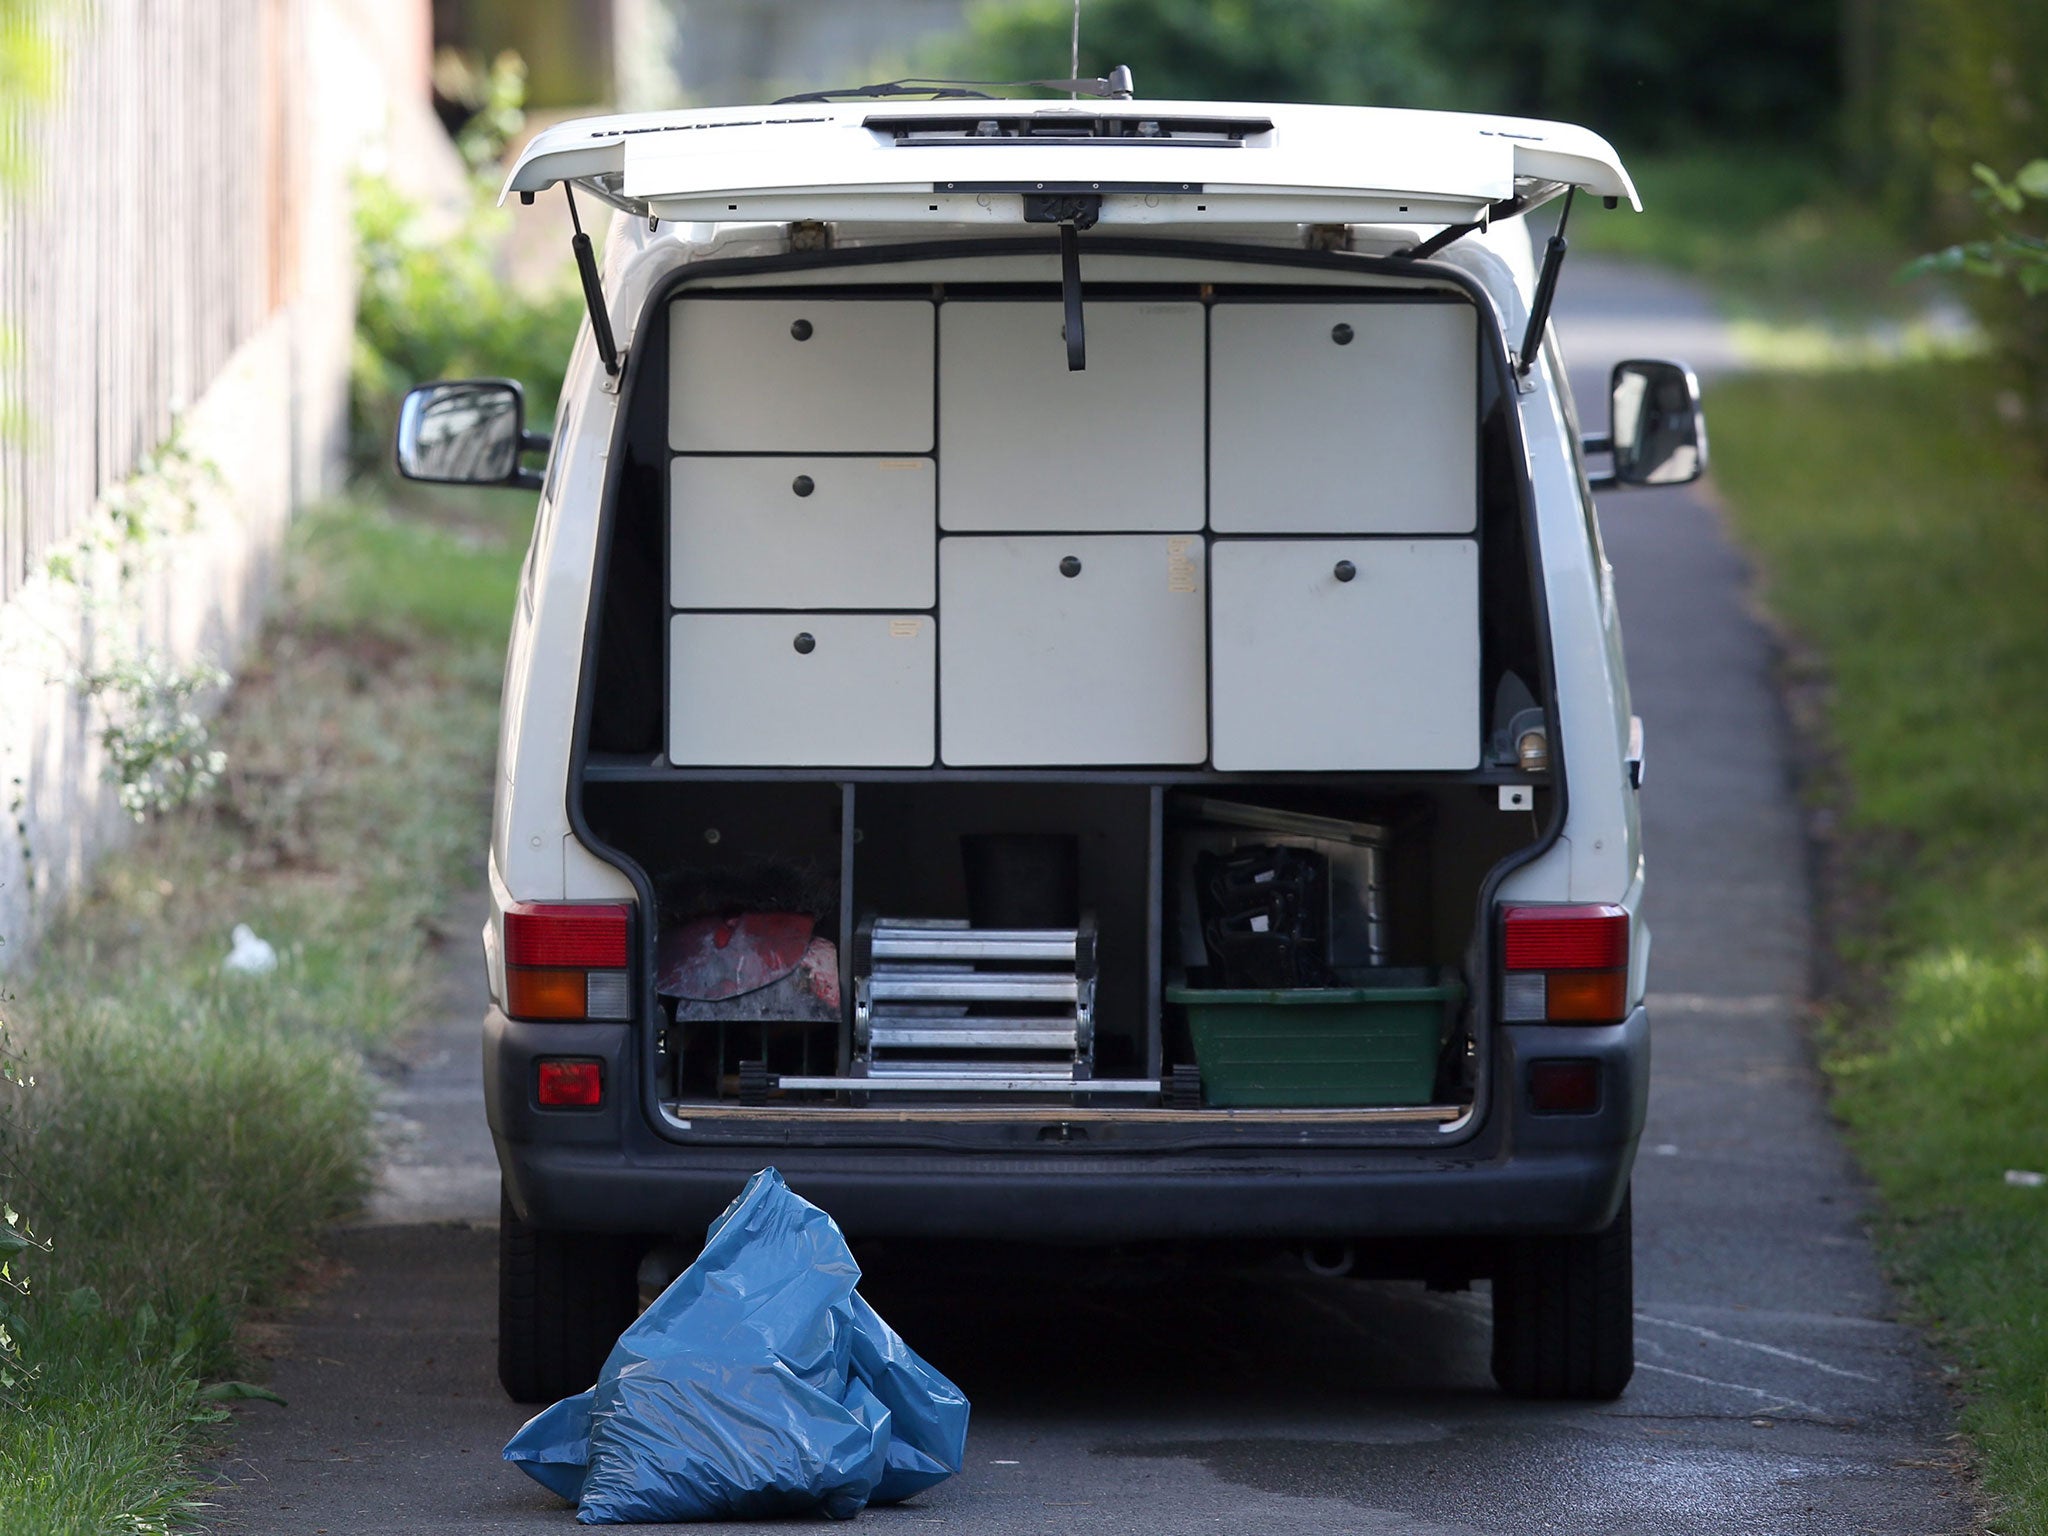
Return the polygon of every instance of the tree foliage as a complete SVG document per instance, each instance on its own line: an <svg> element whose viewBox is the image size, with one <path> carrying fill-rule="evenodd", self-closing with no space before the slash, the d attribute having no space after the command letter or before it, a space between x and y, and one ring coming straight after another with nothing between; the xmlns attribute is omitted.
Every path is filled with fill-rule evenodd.
<svg viewBox="0 0 2048 1536"><path fill-rule="evenodd" d="M1407 20L1408 0L1089 0L1082 9L1081 72L1086 76L1128 63L1147 98L1253 101L1364 102L1396 106L1441 105L1448 88ZM940 67L979 79L1064 78L1070 65L1071 0L985 0L969 9L966 36L954 44Z"/></svg>
<svg viewBox="0 0 2048 1536"><path fill-rule="evenodd" d="M1082 17L1082 72L1129 63L1145 96L1224 100L1293 100L1492 111L1581 121L1638 149L1705 133L1721 138L1814 137L1828 130L1837 98L1835 0L1709 0L1684 8L1644 7L1639 0L1458 0L1085 0ZM1070 0L984 0L970 10L967 35L942 62L960 75L1008 79L1064 76L1072 19Z"/></svg>
<svg viewBox="0 0 2048 1536"><path fill-rule="evenodd" d="M1975 196L1992 227L1990 236L1956 244L1917 259L1904 270L1908 277L1934 272L1959 272L1974 276L2013 280L2029 300L2048 295L2048 236L2041 232L2048 222L2048 159L2036 159L2023 166L2009 182L1981 161L1972 168L1980 185Z"/></svg>
<svg viewBox="0 0 2048 1536"><path fill-rule="evenodd" d="M26 168L20 159L22 138L12 130L23 111L46 99L55 86L56 54L51 21L56 8L49 0L0 0L0 131L0 190L19 180Z"/></svg>
<svg viewBox="0 0 2048 1536"><path fill-rule="evenodd" d="M1850 55L1866 60L1847 105L1851 144L1865 146L1866 177L1883 197L1894 221L1920 240L1952 243L1931 264L1956 270L1988 272L1994 265L2016 281L1970 283L1963 291L1982 324L2008 357L2037 420L2048 421L2048 304L2036 301L2041 268L2029 244L2046 234L2038 160L2048 149L2048 7L2037 0L1864 0L1850 7Z"/></svg>

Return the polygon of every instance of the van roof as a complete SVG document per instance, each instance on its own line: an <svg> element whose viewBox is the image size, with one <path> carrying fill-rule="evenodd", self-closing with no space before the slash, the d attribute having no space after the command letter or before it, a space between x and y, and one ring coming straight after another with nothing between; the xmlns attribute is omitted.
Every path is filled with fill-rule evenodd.
<svg viewBox="0 0 2048 1536"><path fill-rule="evenodd" d="M1041 195L1099 197L1101 223L1130 226L1337 223L1460 224L1521 211L1573 186L1641 208L1632 183L1610 144L1586 129L1562 123L1487 115L1341 106L1191 102L949 99L677 110L570 120L531 140L507 178L503 192L530 196L564 181L634 215L681 222L746 223L794 221L987 226L1052 221Z"/></svg>

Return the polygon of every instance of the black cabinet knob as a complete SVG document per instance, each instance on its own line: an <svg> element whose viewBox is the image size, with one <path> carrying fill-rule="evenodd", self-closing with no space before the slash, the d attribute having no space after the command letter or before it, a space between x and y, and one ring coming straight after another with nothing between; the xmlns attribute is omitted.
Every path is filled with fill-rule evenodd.
<svg viewBox="0 0 2048 1536"><path fill-rule="evenodd" d="M1342 583L1347 583L1353 580L1357 573L1354 563L1348 560L1340 560L1335 565L1333 571L1336 580Z"/></svg>
<svg viewBox="0 0 2048 1536"><path fill-rule="evenodd" d="M1069 578L1078 577L1082 568L1082 562L1075 556L1069 555L1062 558L1059 564L1059 569L1062 575Z"/></svg>
<svg viewBox="0 0 2048 1536"><path fill-rule="evenodd" d="M1340 346L1350 345L1354 338L1354 329L1349 323L1338 323L1332 328L1331 338L1334 343Z"/></svg>
<svg viewBox="0 0 2048 1536"><path fill-rule="evenodd" d="M806 319L799 318L790 325L790 334L796 340L800 342L810 339L814 332L812 323Z"/></svg>
<svg viewBox="0 0 2048 1536"><path fill-rule="evenodd" d="M814 480L810 476L800 474L793 479L792 486L793 493L799 497L807 497L811 495L815 488Z"/></svg>
<svg viewBox="0 0 2048 1536"><path fill-rule="evenodd" d="M793 646L796 652L801 655L808 655L816 648L816 641L812 634L805 632L800 632L794 637Z"/></svg>

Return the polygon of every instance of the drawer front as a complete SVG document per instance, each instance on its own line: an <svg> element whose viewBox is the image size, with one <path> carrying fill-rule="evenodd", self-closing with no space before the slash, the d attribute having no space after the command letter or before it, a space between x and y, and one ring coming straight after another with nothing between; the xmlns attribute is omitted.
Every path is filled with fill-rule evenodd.
<svg viewBox="0 0 2048 1536"><path fill-rule="evenodd" d="M941 612L945 617L941 672L942 753L954 765L1083 765L1200 763L1206 754L1204 551L1200 535L1079 537L955 536L940 545Z"/></svg>
<svg viewBox="0 0 2048 1536"><path fill-rule="evenodd" d="M1460 534L1477 528L1477 323L1468 303L1316 303L1217 303L1211 314L1210 421L1210 526L1218 532Z"/></svg>
<svg viewBox="0 0 2048 1536"><path fill-rule="evenodd" d="M1480 752L1480 678L1477 544L1469 540L1218 540L1213 547L1213 766L1224 771L1465 770L1478 766Z"/></svg>
<svg viewBox="0 0 2048 1536"><path fill-rule="evenodd" d="M931 617L878 614L690 614L672 615L669 706L670 758L677 766L924 767L933 759L936 626Z"/></svg>
<svg viewBox="0 0 2048 1536"><path fill-rule="evenodd" d="M929 458L679 457L671 462L671 603L680 608L813 609L930 608L935 598L934 473Z"/></svg>
<svg viewBox="0 0 2048 1536"><path fill-rule="evenodd" d="M940 308L941 521L946 529L976 531L1197 530L1204 521L1203 430L1204 318L1200 304L1089 301L1086 309L1087 369L1068 371L1057 302L1027 302L949 302Z"/></svg>
<svg viewBox="0 0 2048 1536"><path fill-rule="evenodd" d="M670 314L670 446L679 451L925 454L933 447L934 306L927 301L685 297L674 302Z"/></svg>

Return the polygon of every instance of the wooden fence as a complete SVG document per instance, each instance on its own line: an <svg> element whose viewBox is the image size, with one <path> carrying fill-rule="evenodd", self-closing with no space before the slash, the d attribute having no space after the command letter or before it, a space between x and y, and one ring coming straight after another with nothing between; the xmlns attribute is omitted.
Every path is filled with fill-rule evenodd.
<svg viewBox="0 0 2048 1536"><path fill-rule="evenodd" d="M238 346L284 301L295 268L293 190L299 18L296 0L54 0L58 89L45 101L0 108L0 127L27 173L0 194L0 398L8 420L0 429L0 603L4 603L52 549L77 533L99 499L168 435L179 412L198 398Z"/></svg>

